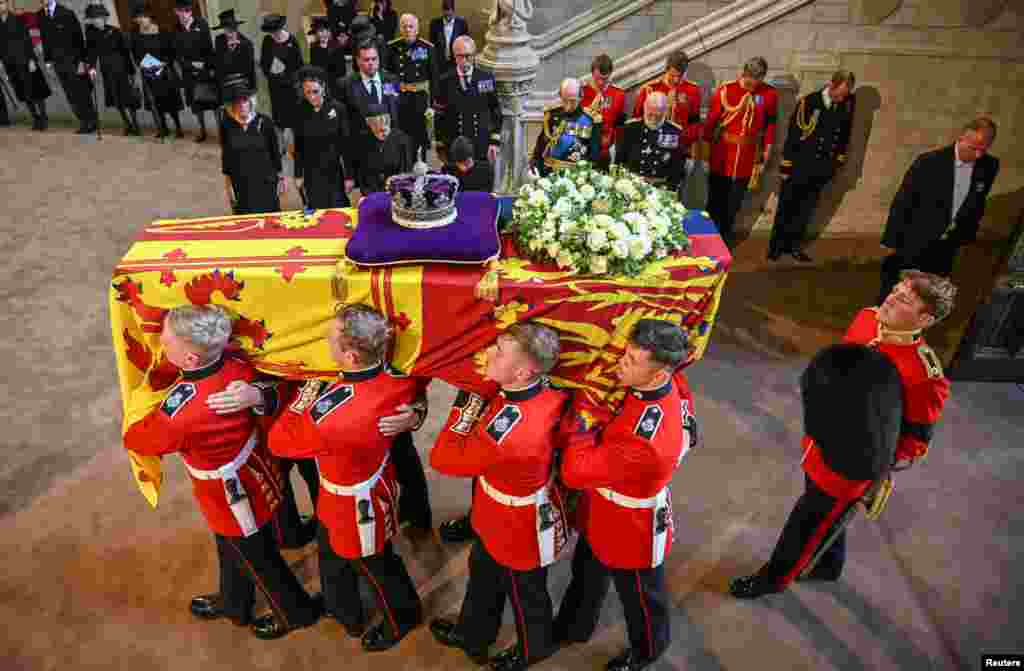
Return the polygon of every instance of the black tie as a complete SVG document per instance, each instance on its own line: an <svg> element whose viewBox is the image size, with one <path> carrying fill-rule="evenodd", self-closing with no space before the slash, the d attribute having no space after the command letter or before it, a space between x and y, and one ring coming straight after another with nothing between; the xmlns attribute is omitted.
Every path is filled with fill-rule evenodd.
<svg viewBox="0 0 1024 671"><path fill-rule="evenodd" d="M375 80L370 80L371 91L371 95L375 102L380 103L380 98L378 93L377 84Z"/></svg>

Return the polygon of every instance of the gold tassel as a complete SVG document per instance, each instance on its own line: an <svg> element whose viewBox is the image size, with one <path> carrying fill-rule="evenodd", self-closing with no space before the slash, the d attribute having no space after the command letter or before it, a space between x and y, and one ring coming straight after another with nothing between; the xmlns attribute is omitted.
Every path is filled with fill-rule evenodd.
<svg viewBox="0 0 1024 671"><path fill-rule="evenodd" d="M748 186L748 190L752 192L759 192L761 187L761 180L764 168L764 163L755 163L751 175Z"/></svg>
<svg viewBox="0 0 1024 671"><path fill-rule="evenodd" d="M332 281L332 295L339 303L345 303L347 298L348 290L346 274L354 270L354 265L345 258L336 264L335 276Z"/></svg>
<svg viewBox="0 0 1024 671"><path fill-rule="evenodd" d="M475 294L478 299L490 301L497 304L499 295L499 283L498 266L496 261L492 261L489 265L489 268L475 287Z"/></svg>
<svg viewBox="0 0 1024 671"><path fill-rule="evenodd" d="M878 519L886 506L893 490L893 483L891 478L887 478L880 485L877 491L870 501L866 503L867 510L865 514L868 519L873 521Z"/></svg>

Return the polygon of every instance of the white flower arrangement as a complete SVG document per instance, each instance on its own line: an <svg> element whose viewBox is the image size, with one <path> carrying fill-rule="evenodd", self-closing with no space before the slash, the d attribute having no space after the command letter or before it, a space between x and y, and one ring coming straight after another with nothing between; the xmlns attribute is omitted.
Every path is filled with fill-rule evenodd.
<svg viewBox="0 0 1024 671"><path fill-rule="evenodd" d="M513 230L519 248L536 260L555 263L561 268L583 273L637 276L650 263L689 248L689 241L681 223L687 209L679 204L674 193L652 186L640 177L618 166L613 166L610 176L593 170L587 162L581 162L561 170L556 174L521 187L513 208Z"/></svg>

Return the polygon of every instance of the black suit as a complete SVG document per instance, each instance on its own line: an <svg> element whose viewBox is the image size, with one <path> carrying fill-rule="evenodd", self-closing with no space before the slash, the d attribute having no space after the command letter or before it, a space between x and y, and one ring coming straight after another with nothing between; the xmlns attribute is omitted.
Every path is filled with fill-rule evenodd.
<svg viewBox="0 0 1024 671"><path fill-rule="evenodd" d="M369 104L379 101L372 100L360 73L357 70L344 79L339 91L338 99L347 109L351 146L346 153L351 159L346 173L350 177L359 176L362 171L362 158L369 149L374 139L366 121ZM398 128L399 84L397 77L379 69L380 86L379 95L380 101L390 115L392 128Z"/></svg>
<svg viewBox="0 0 1024 671"><path fill-rule="evenodd" d="M451 47L457 37L469 34L468 25L464 17L456 16L453 19L453 27L451 41L446 43L444 28L444 17L436 17L431 20L429 28L429 40L433 43L435 51L435 62L438 72L444 72L454 65Z"/></svg>
<svg viewBox="0 0 1024 671"><path fill-rule="evenodd" d="M967 195L954 218L952 210L955 173L954 164L955 156L954 145L920 155L914 162L906 174L892 204L881 244L895 251L883 262L880 303L898 281L899 272L910 267L946 276L951 274L957 250L961 244L974 241L985 209L986 200L999 170L999 160L986 154L975 162Z"/></svg>
<svg viewBox="0 0 1024 671"><path fill-rule="evenodd" d="M74 113L84 128L96 127L97 114L92 98L92 84L87 75L79 75L77 69L79 64L87 61L87 51L83 32L77 17L73 11L56 3L52 19L43 8L37 12L38 24L43 44L44 61L52 63Z"/></svg>

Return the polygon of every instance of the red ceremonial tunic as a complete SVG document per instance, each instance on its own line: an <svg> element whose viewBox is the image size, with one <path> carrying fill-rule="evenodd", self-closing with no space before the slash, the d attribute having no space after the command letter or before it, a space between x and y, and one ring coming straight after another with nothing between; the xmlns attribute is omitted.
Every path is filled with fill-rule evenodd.
<svg viewBox="0 0 1024 671"><path fill-rule="evenodd" d="M258 417L249 411L218 415L206 405L209 395L224 391L230 383L239 380L254 382L259 374L246 362L227 356L203 369L183 372L182 380L170 388L162 404L130 426L124 437L124 447L141 455L162 455L179 451L187 466L200 471L212 471L229 464L238 457L252 436L256 434L257 446L236 473L249 503L257 530L269 521L282 499L283 480L278 462L265 449ZM222 536L239 537L245 535L230 507L224 479L199 479L189 470L195 497L212 531ZM265 414L276 412L276 393L271 384L263 385Z"/></svg>
<svg viewBox="0 0 1024 671"><path fill-rule="evenodd" d="M472 525L488 552L497 562L514 570L524 571L553 563L566 543L567 533L561 493L551 485L558 425L567 399L565 392L551 388L545 380L539 380L525 390L503 391L484 408L474 408L473 404L482 404L480 397L464 392L459 393L444 430L440 433L431 453L431 466L440 472L455 476L477 476L471 514Z"/></svg>
<svg viewBox="0 0 1024 671"><path fill-rule="evenodd" d="M621 88L608 84L603 91L599 91L593 84L586 84L583 88L581 95L581 106L594 120L594 124L601 124L601 144L600 159L610 159L609 150L617 141L622 131L622 127L626 120L626 102L625 93Z"/></svg>
<svg viewBox="0 0 1024 671"><path fill-rule="evenodd" d="M903 384L903 420L896 455L896 459L912 459L925 455L936 423L950 394L950 382L944 375L941 363L932 349L920 338L908 344L883 342L879 340L878 308L862 308L844 335L844 342L866 345L877 349L887 355L896 366Z"/></svg>
<svg viewBox="0 0 1024 671"><path fill-rule="evenodd" d="M683 136L687 146L700 139L702 132L702 127L700 119L701 103L701 88L695 83L688 80L682 80L674 87L667 83L667 75L659 79L644 85L636 96L633 109L633 117L643 118L644 105L648 95L653 92L662 92L668 97L668 118L676 123L684 131Z"/></svg>
<svg viewBox="0 0 1024 671"><path fill-rule="evenodd" d="M629 569L651 568L660 565L670 550L673 539L672 511L668 484L683 456L691 447L692 425L692 397L684 375L678 373L662 387L648 391L629 390L620 411L589 444L572 437L562 456L561 477L567 487L584 490L577 512L579 526L599 560L610 568Z"/></svg>
<svg viewBox="0 0 1024 671"><path fill-rule="evenodd" d="M341 557L352 559L377 554L397 531L399 491L389 453L394 438L382 435L378 427L379 417L395 414L397 405L412 404L421 382L378 364L362 371L346 372L333 382L311 380L300 388L269 431L269 447L274 454L289 458L316 458L321 478L316 515L327 529L332 549Z"/></svg>
<svg viewBox="0 0 1024 671"><path fill-rule="evenodd" d="M761 81L752 92L744 91L737 79L718 86L712 96L709 114L704 124L705 139L711 142L710 169L712 174L746 180L752 176L755 163L760 162L765 147L774 144L777 119L778 96L775 88ZM717 142L714 137L719 124L721 129Z"/></svg>

